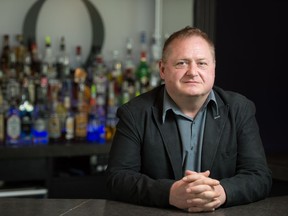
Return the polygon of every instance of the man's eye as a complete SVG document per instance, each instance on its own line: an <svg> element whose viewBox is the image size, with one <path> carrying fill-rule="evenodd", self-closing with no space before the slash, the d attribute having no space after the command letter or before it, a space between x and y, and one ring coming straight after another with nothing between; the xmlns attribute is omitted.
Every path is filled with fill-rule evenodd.
<svg viewBox="0 0 288 216"><path fill-rule="evenodd" d="M198 62L199 67L200 66L204 66L208 64L205 62Z"/></svg>
<svg viewBox="0 0 288 216"><path fill-rule="evenodd" d="M178 61L176 64L176 68L183 68L187 67L188 63L189 62L183 61Z"/></svg>

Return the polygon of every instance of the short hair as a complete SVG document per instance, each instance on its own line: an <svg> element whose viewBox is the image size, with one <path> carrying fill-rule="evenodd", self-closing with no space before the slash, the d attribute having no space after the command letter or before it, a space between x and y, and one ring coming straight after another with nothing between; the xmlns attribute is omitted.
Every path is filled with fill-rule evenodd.
<svg viewBox="0 0 288 216"><path fill-rule="evenodd" d="M167 49L172 42L176 39L186 38L194 36L198 36L202 38L207 42L210 47L212 56L214 56L213 57L215 61L215 46L213 42L206 33L199 29L199 28L188 26L185 27L175 32L168 37L165 42L162 51L162 60L165 61L167 55Z"/></svg>

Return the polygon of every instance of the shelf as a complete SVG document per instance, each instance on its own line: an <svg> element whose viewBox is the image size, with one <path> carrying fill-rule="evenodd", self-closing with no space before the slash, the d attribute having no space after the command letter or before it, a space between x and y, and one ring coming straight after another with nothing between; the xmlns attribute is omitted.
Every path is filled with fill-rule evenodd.
<svg viewBox="0 0 288 216"><path fill-rule="evenodd" d="M104 144L90 144L84 143L76 144L54 144L42 146L38 146L16 147L0 147L0 159L24 159L33 158L64 157L81 156L99 154L108 154L111 146L110 143Z"/></svg>

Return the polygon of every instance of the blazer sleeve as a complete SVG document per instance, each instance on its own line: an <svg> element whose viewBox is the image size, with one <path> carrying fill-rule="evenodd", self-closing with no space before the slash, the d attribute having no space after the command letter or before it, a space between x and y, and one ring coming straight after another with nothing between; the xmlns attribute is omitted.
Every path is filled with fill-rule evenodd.
<svg viewBox="0 0 288 216"><path fill-rule="evenodd" d="M234 146L236 150L234 153L230 154L235 159L231 159L226 165L222 164L222 166L231 166L231 164L235 164L234 170L235 174L230 173L220 181L226 192L227 198L225 206L231 206L249 203L263 199L269 195L272 182L271 172L267 165L266 158L260 135L259 128L255 117L256 109L253 102L244 97L239 97L237 102L230 104L229 120L227 126L229 131L231 131L230 136L234 133L235 140L227 140L223 136L223 140L227 141L226 146Z"/></svg>

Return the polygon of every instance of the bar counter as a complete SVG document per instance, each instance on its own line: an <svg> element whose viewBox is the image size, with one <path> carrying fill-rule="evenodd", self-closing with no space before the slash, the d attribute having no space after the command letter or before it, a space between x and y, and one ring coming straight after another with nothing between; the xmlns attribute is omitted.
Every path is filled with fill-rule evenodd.
<svg viewBox="0 0 288 216"><path fill-rule="evenodd" d="M148 216L180 216L189 215L189 213L176 209L164 209L140 206L108 200L100 199L47 199L25 198L0 198L0 216L13 216L17 215L26 216L93 216ZM218 209L214 212L202 213L193 213L192 215L199 216L259 216L257 215L266 216L284 216L288 215L288 196L280 196L276 197L271 197L251 204L238 206L227 208L222 208Z"/></svg>

